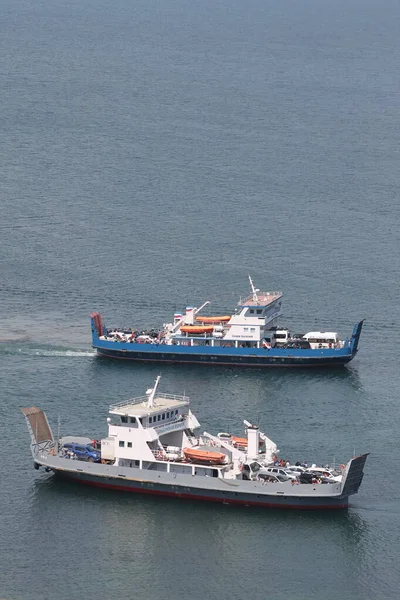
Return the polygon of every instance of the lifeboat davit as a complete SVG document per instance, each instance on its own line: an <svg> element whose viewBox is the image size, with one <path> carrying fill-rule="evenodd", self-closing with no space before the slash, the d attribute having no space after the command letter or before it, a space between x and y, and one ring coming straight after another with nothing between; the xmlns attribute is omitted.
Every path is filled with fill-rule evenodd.
<svg viewBox="0 0 400 600"><path fill-rule="evenodd" d="M204 323L213 323L228 322L231 318L231 316L227 315L223 316L200 316L196 317L196 320L201 322Z"/></svg>
<svg viewBox="0 0 400 600"><path fill-rule="evenodd" d="M198 463L213 464L213 465L222 464L225 462L226 456L224 453L191 448L184 448L183 451L185 458L190 461Z"/></svg>
<svg viewBox="0 0 400 600"><path fill-rule="evenodd" d="M185 325L180 328L180 331L184 333L200 334L205 333L212 333L214 328L213 326L207 326L189 325Z"/></svg>

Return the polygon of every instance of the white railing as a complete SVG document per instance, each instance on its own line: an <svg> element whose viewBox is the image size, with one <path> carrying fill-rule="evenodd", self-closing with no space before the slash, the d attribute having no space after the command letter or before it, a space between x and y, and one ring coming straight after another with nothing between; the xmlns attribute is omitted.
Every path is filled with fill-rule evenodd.
<svg viewBox="0 0 400 600"><path fill-rule="evenodd" d="M152 449L152 453L155 459L157 460L168 461L169 459L164 451L163 451L159 449Z"/></svg>
<svg viewBox="0 0 400 600"><path fill-rule="evenodd" d="M148 395L138 397L129 399L124 401L120 403L110 405L110 411L117 410L123 407L131 405L144 404L148 402ZM180 395L171 394L157 393L154 399L155 404L159 400L165 399L168 400L172 400L180 402L187 404L189 403L189 397Z"/></svg>

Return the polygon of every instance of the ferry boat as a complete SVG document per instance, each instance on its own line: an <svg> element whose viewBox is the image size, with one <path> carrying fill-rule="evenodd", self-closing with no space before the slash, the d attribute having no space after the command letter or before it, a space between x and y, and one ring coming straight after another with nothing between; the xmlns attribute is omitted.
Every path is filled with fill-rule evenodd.
<svg viewBox="0 0 400 600"><path fill-rule="evenodd" d="M175 313L173 322L164 324L162 328L143 331L133 328L108 328L103 325L102 317L98 312L91 313L92 345L100 356L135 361L153 361L169 363L187 363L265 367L290 367L343 366L355 357L357 352L363 321L355 325L352 335L344 340L340 340L336 332L311 331L305 334L291 334L289 330L278 326L278 319L281 315L282 292L261 292L255 287L250 276L251 295L239 301L237 311L232 315L202 316L201 312L209 303L208 301L198 308L187 307L185 313Z"/></svg>
<svg viewBox="0 0 400 600"><path fill-rule="evenodd" d="M367 453L351 459L336 472L325 466L321 469L307 469L306 465L290 467L288 461L278 460L279 451L275 443L255 425L245 421L246 437L233 436L228 433L214 435L207 432L198 435L200 423L190 409L189 397L167 394L158 392L159 376L153 388L147 390L146 395L111 405L109 411L107 436L99 441L83 437L69 436L55 440L44 411L36 407L22 408L31 438L31 451L35 468L44 467L45 471L67 479L101 488L230 504L239 504L249 506L306 509L342 509L348 507L350 495L357 493L362 481Z"/></svg>

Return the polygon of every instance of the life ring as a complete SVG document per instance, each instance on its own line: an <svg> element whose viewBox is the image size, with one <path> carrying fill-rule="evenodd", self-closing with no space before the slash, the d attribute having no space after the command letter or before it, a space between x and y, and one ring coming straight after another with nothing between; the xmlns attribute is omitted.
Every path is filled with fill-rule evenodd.
<svg viewBox="0 0 400 600"><path fill-rule="evenodd" d="M344 470L346 466L345 464L341 464L340 466L340 470Z"/></svg>

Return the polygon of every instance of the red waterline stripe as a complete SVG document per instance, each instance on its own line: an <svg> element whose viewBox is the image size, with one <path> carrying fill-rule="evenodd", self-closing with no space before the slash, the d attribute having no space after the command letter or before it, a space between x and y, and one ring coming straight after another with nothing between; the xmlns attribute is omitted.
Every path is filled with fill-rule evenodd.
<svg viewBox="0 0 400 600"><path fill-rule="evenodd" d="M72 477L73 481L96 487L128 492L141 493L152 495L165 496L177 498L206 501L227 504L231 504L262 507L295 509L310 510L320 510L343 509L348 508L348 504L332 505L294 505L245 501L232 499L233 500L214 498L193 494L181 493L177 493L165 491L152 490L104 483L96 481L91 481L80 478L76 478ZM69 475L66 476L71 478Z"/></svg>

